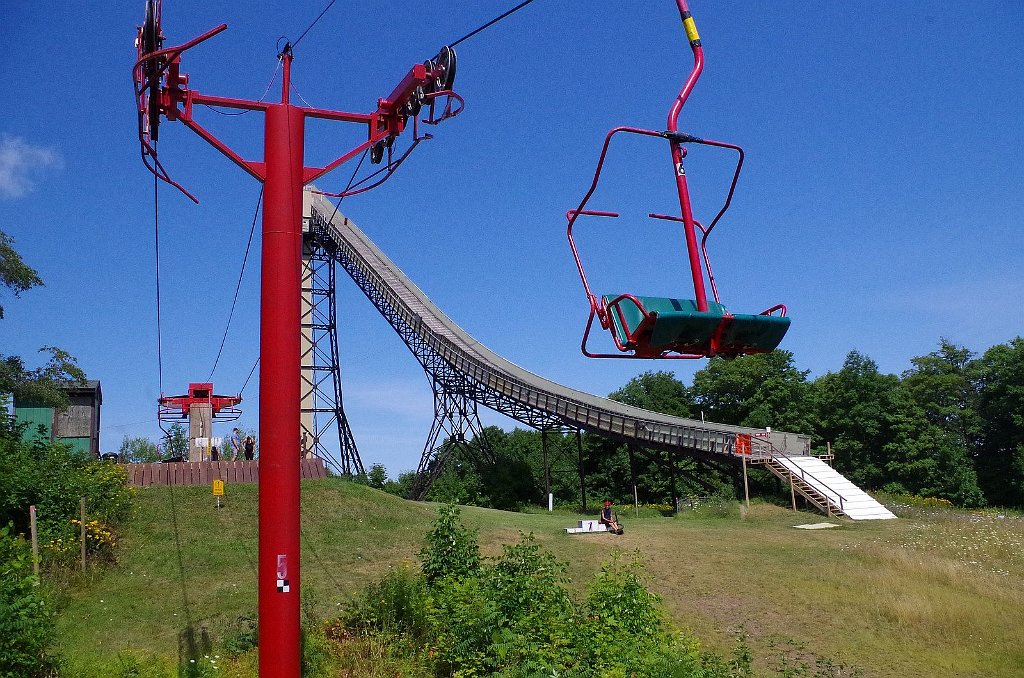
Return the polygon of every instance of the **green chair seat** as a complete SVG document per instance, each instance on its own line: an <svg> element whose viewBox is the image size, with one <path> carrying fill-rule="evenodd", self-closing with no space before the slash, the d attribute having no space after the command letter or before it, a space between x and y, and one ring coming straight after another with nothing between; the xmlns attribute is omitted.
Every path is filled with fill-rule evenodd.
<svg viewBox="0 0 1024 678"><path fill-rule="evenodd" d="M720 351L738 354L761 353L771 351L778 347L790 326L790 318L781 316L737 314L723 330L720 340Z"/></svg>
<svg viewBox="0 0 1024 678"><path fill-rule="evenodd" d="M645 329L640 328L645 316L631 300L624 299L611 309L612 328L621 343L632 349L642 345L650 349L703 353L709 350L713 339L721 326L721 333L718 343L718 353L733 354L766 352L777 348L791 323L789 317L743 314L730 316L728 309L719 303L708 301L708 312L699 312L694 300L658 297L636 296L648 313L655 315L654 322ZM607 295L603 298L606 306L620 295ZM633 342L626 341L631 335Z"/></svg>

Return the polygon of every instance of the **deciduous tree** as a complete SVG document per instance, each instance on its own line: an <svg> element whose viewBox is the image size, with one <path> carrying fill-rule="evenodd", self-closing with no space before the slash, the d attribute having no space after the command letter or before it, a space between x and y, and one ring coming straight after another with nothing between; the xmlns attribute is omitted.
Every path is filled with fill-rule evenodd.
<svg viewBox="0 0 1024 678"><path fill-rule="evenodd" d="M13 293L16 298L23 292L33 287L44 285L37 272L26 264L13 246L15 240L0 230L0 288L5 288ZM4 308L0 304L0 319L4 318Z"/></svg>
<svg viewBox="0 0 1024 678"><path fill-rule="evenodd" d="M39 351L50 356L48 362L43 367L29 368L19 356L0 354L0 406L5 405L9 396L41 405L61 407L67 405L68 399L62 387L69 384L84 382L85 375L71 355L61 349L51 346L45 346ZM12 238L0 230L0 291L7 289L17 298L20 293L43 283L37 272L26 264L14 248ZM0 305L0 320L4 315L4 308Z"/></svg>
<svg viewBox="0 0 1024 678"><path fill-rule="evenodd" d="M768 426L798 433L812 433L813 427L808 405L807 371L795 368L792 352L776 350L769 353L746 356L733 360L713 359L695 374L692 392L695 406L701 410L709 421L762 428Z"/></svg>
<svg viewBox="0 0 1024 678"><path fill-rule="evenodd" d="M868 357L856 351L851 351L838 372L826 374L811 383L812 402L817 426L816 436L818 440L831 442L837 469L859 485L871 488L881 488L886 482L886 461L881 452L890 439L889 416L893 409L894 392L900 382L896 375L881 374L876 363Z"/></svg>
<svg viewBox="0 0 1024 678"><path fill-rule="evenodd" d="M976 462L980 486L990 504L1024 508L1024 339L1017 337L1008 343L992 347L978 360L977 373L979 388L976 410L981 422L980 440Z"/></svg>
<svg viewBox="0 0 1024 678"><path fill-rule="evenodd" d="M143 437L134 437L124 436L118 452L118 458L121 462L128 463L152 463L160 461L161 457L160 451L157 445L148 439Z"/></svg>
<svg viewBox="0 0 1024 678"><path fill-rule="evenodd" d="M980 421L972 407L976 395L970 351L942 339L938 351L911 360L913 368L905 372L894 399L890 419L893 434L891 440L883 449L887 459L886 469L891 483L916 494L945 498L961 506L981 506L985 502L979 487L971 453L980 432Z"/></svg>
<svg viewBox="0 0 1024 678"><path fill-rule="evenodd" d="M673 416L688 417L693 416L693 401L686 387L672 373L664 371L649 371L631 379L624 387L610 394L609 398L633 406Z"/></svg>

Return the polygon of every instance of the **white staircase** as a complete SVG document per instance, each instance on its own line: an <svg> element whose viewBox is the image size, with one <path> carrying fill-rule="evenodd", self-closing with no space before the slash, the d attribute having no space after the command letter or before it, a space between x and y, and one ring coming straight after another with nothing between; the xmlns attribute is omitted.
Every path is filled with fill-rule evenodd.
<svg viewBox="0 0 1024 678"><path fill-rule="evenodd" d="M759 461L769 468L773 473L785 481L793 483L793 488L821 510L829 515L843 515L853 520L876 520L897 518L894 514L819 458L812 456L796 456L775 455Z"/></svg>

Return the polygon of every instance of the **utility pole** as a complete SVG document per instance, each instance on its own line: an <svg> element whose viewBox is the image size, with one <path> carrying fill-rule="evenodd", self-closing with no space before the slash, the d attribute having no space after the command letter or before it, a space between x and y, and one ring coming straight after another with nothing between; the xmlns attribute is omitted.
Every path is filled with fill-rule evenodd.
<svg viewBox="0 0 1024 678"><path fill-rule="evenodd" d="M417 135L417 116L422 107L429 107L428 125L437 123L460 112L462 99L451 91L455 68L455 53L447 46L433 59L415 65L387 98L378 99L376 112L364 114L299 107L289 102L292 49L287 44L281 54L282 77L280 102L270 103L205 95L188 88L188 76L179 73L182 53L228 28L225 24L177 47L163 48L159 0L148 0L146 21L138 33L139 58L134 71L139 114L139 137L145 164L160 178L195 200L185 189L171 179L158 158L155 145L161 117L182 123L264 185L260 341L259 431L261 446L258 520L258 555L259 673L266 678L298 678L301 670L300 643L300 376L302 217L302 187L351 159L368 152L372 163L388 160L380 171L386 180L406 156L392 157L392 143L412 121L413 146L426 137ZM197 104L264 112L264 160L247 161L194 120L193 112ZM324 167L307 167L304 158L304 126L307 117L366 125L368 139ZM435 117L434 103L439 97L446 103ZM349 195L377 184L360 189L355 185ZM453 99L461 105L452 110Z"/></svg>

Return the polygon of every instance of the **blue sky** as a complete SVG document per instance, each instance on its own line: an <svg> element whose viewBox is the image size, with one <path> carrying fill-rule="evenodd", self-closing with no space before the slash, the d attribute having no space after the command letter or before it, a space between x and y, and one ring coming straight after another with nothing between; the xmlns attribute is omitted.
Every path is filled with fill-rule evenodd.
<svg viewBox="0 0 1024 678"><path fill-rule="evenodd" d="M788 304L793 326L783 345L812 376L838 369L847 352L856 348L896 374L947 337L978 352L1024 332L1024 273L1019 266L1024 208L1020 152L1024 144L1024 62L1019 57L1024 11L1016 2L980 2L958 8L939 2L860 4L803 1L750 4L694 1L692 8L706 51L707 67L683 115L682 130L743 145L748 155L733 208L712 240L711 253L723 301L736 312L755 312L779 302ZM605 395L646 369L673 369L687 383L701 362L591 361L578 353L587 306L564 235L564 211L578 203L590 180L604 134L616 124L663 129L666 112L692 62L673 2L537 2L460 46L457 88L468 104L463 115L439 127L388 184L344 203L343 210L450 316L483 343L529 370L584 391ZM135 31L144 7L141 3L9 4L0 10L0 43L10 46L0 57L0 225L47 283L16 300L4 295L0 352L32 358L37 348L49 343L67 349L104 388L102 448L115 450L125 434L158 437L153 181L139 160L131 79ZM260 186L178 123L161 129L160 155L173 176L201 198L197 207L166 186L160 189L164 392L172 395L209 376L227 317ZM292 80L313 106L369 113L411 66L515 3L338 1L297 48ZM595 290L685 297L692 295L678 232L643 215L674 210L668 149L650 139L617 146L592 207L623 212L619 221L581 224L579 238ZM365 465L383 461L393 473L415 467L433 414L429 387L412 355L345 276L338 279L345 403ZM195 91L258 99L275 72L278 37L297 38L327 2L303 0L266 6L222 1L165 0L163 21L169 44L178 44L224 21L230 30L186 54L182 64ZM237 393L258 354L258 241L250 255L238 307L214 381L219 392ZM687 162L698 216L708 217L730 178L722 156L694 148ZM195 117L252 160L262 156L261 116L226 117L201 109ZM354 144L362 129L314 122L307 138L307 163L331 160ZM257 426L256 381L246 387L242 425ZM352 169L346 166L319 182L327 190L343 188Z"/></svg>

